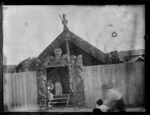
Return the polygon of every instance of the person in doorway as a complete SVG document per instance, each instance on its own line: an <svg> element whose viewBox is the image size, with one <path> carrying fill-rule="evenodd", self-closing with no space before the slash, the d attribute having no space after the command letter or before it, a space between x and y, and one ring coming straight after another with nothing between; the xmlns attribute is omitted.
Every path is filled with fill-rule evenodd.
<svg viewBox="0 0 150 115"><path fill-rule="evenodd" d="M110 109L104 104L103 105L103 101L104 100L100 99L96 102L96 108L100 109L102 112L106 112Z"/></svg>
<svg viewBox="0 0 150 115"><path fill-rule="evenodd" d="M123 100L123 96L121 92L114 88L111 88L106 85L103 85L102 88L104 95L105 98L104 103L106 105L111 109L109 110L123 112L125 111L124 108L125 110L125 105Z"/></svg>
<svg viewBox="0 0 150 115"><path fill-rule="evenodd" d="M62 88L61 83L57 80L56 79L55 88L55 95L62 95Z"/></svg>
<svg viewBox="0 0 150 115"><path fill-rule="evenodd" d="M51 91L53 90L54 86L51 81L52 80L48 81L48 87L47 85L48 91L48 97L49 101L48 106L51 107L52 107L51 101L53 100L53 93Z"/></svg>
<svg viewBox="0 0 150 115"><path fill-rule="evenodd" d="M48 82L48 91L52 91L54 88L54 86L51 80L49 81Z"/></svg>

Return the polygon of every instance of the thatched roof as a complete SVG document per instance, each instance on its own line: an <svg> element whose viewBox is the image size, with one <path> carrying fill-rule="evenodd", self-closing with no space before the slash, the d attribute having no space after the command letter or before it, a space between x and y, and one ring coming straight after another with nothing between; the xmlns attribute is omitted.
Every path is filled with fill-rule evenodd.
<svg viewBox="0 0 150 115"><path fill-rule="evenodd" d="M106 63L106 54L101 51L89 43L78 36L76 35L68 29L67 30L62 32L47 48L37 57L40 60L42 60L48 56L46 55L51 55L53 53L54 49L60 47L65 41L65 39L64 39L68 31L70 38L67 40L70 42L74 44L78 47L83 50L90 55L98 60L104 64Z"/></svg>

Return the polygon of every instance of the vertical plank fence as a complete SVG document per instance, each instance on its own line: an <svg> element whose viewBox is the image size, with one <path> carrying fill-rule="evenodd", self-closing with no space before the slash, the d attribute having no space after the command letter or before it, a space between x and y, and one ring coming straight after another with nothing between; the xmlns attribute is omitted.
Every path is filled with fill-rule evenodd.
<svg viewBox="0 0 150 115"><path fill-rule="evenodd" d="M4 102L7 106L8 107L8 111L27 111L33 109L34 109L34 111L38 110L37 101L37 85L36 76L36 72L23 72L19 73L12 73L14 74L5 73L4 78L5 76L6 82L4 85L4 89L5 93L4 96L5 98Z"/></svg>
<svg viewBox="0 0 150 115"><path fill-rule="evenodd" d="M127 106L134 107L139 107L143 105L144 103L144 63L142 62L136 62L132 63L120 64L107 65L89 66L84 66L83 76L84 82L85 100L85 105L88 107L94 107L98 99L104 99L102 89L102 84L108 84L112 86L122 92L124 101Z"/></svg>

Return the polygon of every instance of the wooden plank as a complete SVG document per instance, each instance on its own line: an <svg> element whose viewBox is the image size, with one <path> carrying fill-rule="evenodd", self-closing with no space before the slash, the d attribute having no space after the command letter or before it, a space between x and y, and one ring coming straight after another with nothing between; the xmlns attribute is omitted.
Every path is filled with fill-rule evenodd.
<svg viewBox="0 0 150 115"><path fill-rule="evenodd" d="M131 74L130 78L132 79L130 79L131 83L130 81L131 85L130 83L131 89L129 90L132 90L131 93L132 91L131 96L131 105L134 106L135 106L135 101L134 94L135 90L134 83L135 79L134 81L135 75L134 74L135 72L134 63L130 63L133 64L129 67L133 68L131 70L130 76Z"/></svg>
<svg viewBox="0 0 150 115"><path fill-rule="evenodd" d="M14 108L16 108L16 78L14 73L13 76L13 88L14 100Z"/></svg>
<svg viewBox="0 0 150 115"><path fill-rule="evenodd" d="M32 93L33 101L33 105L37 107L38 106L37 103L38 98L37 93L37 85L36 72L33 72L33 88L34 86L33 90L34 89Z"/></svg>
<svg viewBox="0 0 150 115"><path fill-rule="evenodd" d="M26 81L26 76L27 76L25 72L23 72L23 80L24 84L23 82L24 88L24 106L27 107L27 85L26 87L27 84L26 83L27 79Z"/></svg>
<svg viewBox="0 0 150 115"><path fill-rule="evenodd" d="M11 101L12 103L11 94L11 74L5 73L4 76L3 76L5 81L4 82L4 92L3 90L4 94L4 103L8 106L8 110L11 110Z"/></svg>
<svg viewBox="0 0 150 115"><path fill-rule="evenodd" d="M136 90L136 80L139 80L135 78L137 78L137 76L135 76L135 73L136 63L133 63L133 67L132 80L132 102L134 103L132 103L135 108L136 106L136 102L135 104L136 96L135 98Z"/></svg>
<svg viewBox="0 0 150 115"><path fill-rule="evenodd" d="M89 104L89 94L87 80L87 69L85 68L88 68L84 66L83 69L83 76L84 84L84 88L85 102L85 106L88 106Z"/></svg>
<svg viewBox="0 0 150 115"><path fill-rule="evenodd" d="M48 102L51 104L63 103L67 103L67 101L63 101L59 102Z"/></svg>
<svg viewBox="0 0 150 115"><path fill-rule="evenodd" d="M53 98L59 98L63 97L64 98L68 98L69 94L65 94L61 95L53 95Z"/></svg>
<svg viewBox="0 0 150 115"><path fill-rule="evenodd" d="M34 88L35 86L34 90L33 95L34 93L34 104L36 109L38 110L38 101L37 88L37 79L36 70L34 73Z"/></svg>
<svg viewBox="0 0 150 115"><path fill-rule="evenodd" d="M9 81L9 85L10 97L10 109L9 110L13 109L12 108L13 98L13 92L12 88L13 90L12 85L12 74L10 74Z"/></svg>
<svg viewBox="0 0 150 115"><path fill-rule="evenodd" d="M91 88L91 79L90 75L91 77L91 72L87 66L87 74L86 79L87 77L87 83L89 96L89 102L88 107L91 107L92 100L91 99L92 95Z"/></svg>
<svg viewBox="0 0 150 115"><path fill-rule="evenodd" d="M67 99L69 98L67 97L63 98L52 98L55 100Z"/></svg>
<svg viewBox="0 0 150 115"><path fill-rule="evenodd" d="M16 80L16 98L17 108L19 105L19 80L18 79L19 75L17 73L15 74Z"/></svg>
<svg viewBox="0 0 150 115"><path fill-rule="evenodd" d="M105 65L104 66L103 65L101 69L102 69L101 73L102 71L102 84L110 85L109 84L109 75L107 74L111 74L107 72L109 72L109 67ZM105 96L103 94L103 99L105 99Z"/></svg>
<svg viewBox="0 0 150 115"><path fill-rule="evenodd" d="M138 81L136 74L135 73L136 67L136 63L133 63L134 74L133 72L132 74L134 75L131 75L135 77L132 77L132 82L133 80L132 84L133 82L132 88L132 92L133 92L132 96L133 102L134 107L136 107L136 100L135 102L136 98L135 96L136 94L136 86L137 88L136 83L137 79Z"/></svg>
<svg viewBox="0 0 150 115"><path fill-rule="evenodd" d="M115 78L116 74L115 67L117 65L113 65L112 68L112 84L115 89L116 87L116 76Z"/></svg>
<svg viewBox="0 0 150 115"><path fill-rule="evenodd" d="M14 92L13 88L14 90L13 85L13 75L11 73L11 101L12 99L11 104L11 108L13 108L14 104Z"/></svg>
<svg viewBox="0 0 150 115"><path fill-rule="evenodd" d="M111 74L111 66L109 65L105 65L107 66L103 66L105 67L104 72L105 76L105 80L106 84L111 85L112 81Z"/></svg>
<svg viewBox="0 0 150 115"><path fill-rule="evenodd" d="M11 87L11 74L7 75L7 80L8 90L7 95L8 93L8 110L11 110L11 105L12 101L11 98L12 94Z"/></svg>
<svg viewBox="0 0 150 115"><path fill-rule="evenodd" d="M116 84L115 88L117 88L120 92L121 88L121 69L120 71L121 67L120 69L120 64L115 64L115 78Z"/></svg>
<svg viewBox="0 0 150 115"><path fill-rule="evenodd" d="M101 98L101 96L100 92L101 94L100 89L101 91L100 86L101 82L100 77L102 76L99 76L99 71L100 71L98 67L99 66L95 66L96 69L95 74L96 74L95 79L95 85L94 83L95 89L95 93L96 91L95 96L95 105L97 101L97 100Z"/></svg>
<svg viewBox="0 0 150 115"><path fill-rule="evenodd" d="M94 95L94 91L92 90L94 90L93 85L93 75L92 77L93 67L92 70L89 66L88 69L88 78L89 80L88 81L90 94L90 105L88 106L93 107L94 96L92 95Z"/></svg>
<svg viewBox="0 0 150 115"><path fill-rule="evenodd" d="M98 81L97 85L98 83L99 94L100 95L98 95L100 99L103 99L103 95L102 86L102 68L101 70L102 67L101 66L97 66L97 83Z"/></svg>
<svg viewBox="0 0 150 115"><path fill-rule="evenodd" d="M86 91L87 96L86 94L87 100L87 107L91 106L90 105L90 93L89 88L90 90L89 84L88 80L89 81L88 71L86 66L86 76L85 77L86 85L87 93Z"/></svg>
<svg viewBox="0 0 150 115"><path fill-rule="evenodd" d="M98 87L98 81L99 83L98 79L97 70L97 66L94 66L93 77L93 79L94 83L93 81L94 93L94 102L93 109L95 107L96 103L99 98L99 91L100 89Z"/></svg>
<svg viewBox="0 0 150 115"><path fill-rule="evenodd" d="M19 77L20 79L20 105L23 106L24 102L24 93L23 80L23 74L21 72Z"/></svg>
<svg viewBox="0 0 150 115"><path fill-rule="evenodd" d="M18 88L18 85L17 80L18 82L17 77L18 77L16 73L14 73L15 77L15 93L16 97L15 95L16 99L16 108L18 105L18 90L17 92Z"/></svg>
<svg viewBox="0 0 150 115"><path fill-rule="evenodd" d="M18 93L18 104L19 108L21 105L20 92L20 86L21 88L20 83L20 75L16 74L18 75L17 78L18 76L17 82L18 80L18 91L17 89Z"/></svg>
<svg viewBox="0 0 150 115"><path fill-rule="evenodd" d="M29 98L30 104L30 105L35 106L36 106L36 101L37 97L36 99L37 95L36 96L37 92L36 94L37 88L36 89L37 86L35 82L36 81L35 77L36 78L35 72L30 72L29 75L30 73L29 80L29 88L32 87L32 91L30 90L29 94L30 100Z"/></svg>
<svg viewBox="0 0 150 115"><path fill-rule="evenodd" d="M144 63L142 63L138 62L134 64L135 68L135 94L134 92L135 104L137 106L142 106L144 103Z"/></svg>
<svg viewBox="0 0 150 115"><path fill-rule="evenodd" d="M125 64L122 64L122 74L121 78L122 82L122 87L123 99L126 106L127 104L127 97L126 99L127 95L126 92L127 94L126 84L126 78L127 76L126 75Z"/></svg>
<svg viewBox="0 0 150 115"><path fill-rule="evenodd" d="M91 94L92 92L91 99L92 103L91 104L91 108L92 106L94 109L96 101L97 90L96 92L97 83L95 82L96 80L95 81L96 77L96 68L94 65L91 69L91 67L88 68L91 70L91 77L90 75L91 79Z"/></svg>
<svg viewBox="0 0 150 115"><path fill-rule="evenodd" d="M101 86L100 88L101 81L100 77L102 76L99 76L99 71L101 71L99 67L98 69L99 66L95 66L95 72L94 70L95 76L94 80L95 80L94 84L95 90L95 100L94 107L95 107L97 100L101 98L102 100L101 93Z"/></svg>
<svg viewBox="0 0 150 115"><path fill-rule="evenodd" d="M83 73L84 71L83 76L84 82L84 86L85 100L85 104L88 108L89 102L89 97L88 84L87 71L87 67L85 67L87 66L83 67Z"/></svg>
<svg viewBox="0 0 150 115"><path fill-rule="evenodd" d="M127 102L128 106L131 106L132 104L132 77L133 67L131 66L134 66L130 63L129 62L126 66L127 76L127 82L126 80L127 86L127 90L128 88L127 93Z"/></svg>
<svg viewBox="0 0 150 115"><path fill-rule="evenodd" d="M30 78L29 80L30 75L29 72L26 72L26 97L27 105L27 109L29 107L30 99L30 94L29 96L30 92Z"/></svg>
<svg viewBox="0 0 150 115"><path fill-rule="evenodd" d="M73 64L66 64L64 65L52 65L45 67L47 68L54 67L58 67L63 66L61 67L66 66L71 66Z"/></svg>
<svg viewBox="0 0 150 115"><path fill-rule="evenodd" d="M29 72L31 71L27 72L27 77L28 75L27 79L28 83L27 81L27 91L28 93L27 94L28 106L33 105L33 98L34 94L33 96L34 88L33 79L34 75L33 72ZM31 91L31 89L32 89L32 90Z"/></svg>
<svg viewBox="0 0 150 115"><path fill-rule="evenodd" d="M13 109L15 105L15 92L14 79L14 75L12 73L11 79L12 77L11 81L12 79L12 99L13 101L12 104Z"/></svg>
<svg viewBox="0 0 150 115"><path fill-rule="evenodd" d="M125 94L125 103L127 107L129 105L128 100L129 100L128 93L128 83L129 85L128 80L128 72L127 67L128 63L124 64L125 78L124 80L126 81L124 81L126 85L125 86L126 90L124 96Z"/></svg>
<svg viewBox="0 0 150 115"><path fill-rule="evenodd" d="M34 96L32 91L34 91L34 87L33 80L34 75L33 72L28 72L29 76L28 74L28 94L29 92L28 98L29 102L28 103L29 105L33 105L33 96ZM31 87L32 89L33 90L30 89Z"/></svg>

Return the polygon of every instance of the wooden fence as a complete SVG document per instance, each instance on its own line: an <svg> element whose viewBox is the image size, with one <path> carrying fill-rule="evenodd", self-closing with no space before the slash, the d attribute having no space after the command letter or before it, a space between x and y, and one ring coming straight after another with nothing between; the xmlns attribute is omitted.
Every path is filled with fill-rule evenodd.
<svg viewBox="0 0 150 115"><path fill-rule="evenodd" d="M37 104L37 85L36 76L36 72L23 72L19 73L12 73L14 74L5 73L4 76L5 81L4 84L4 104L7 105L9 111L14 110L23 110L21 111L27 110L32 107L34 107L34 109L38 109Z"/></svg>
<svg viewBox="0 0 150 115"><path fill-rule="evenodd" d="M85 101L87 107L94 107L98 99L103 99L103 93L101 88L102 84L109 84L121 91L123 93L123 97L124 101L127 106L132 106L136 107L141 106L144 104L144 63L142 62L133 62L135 63L118 64L108 65L90 66L84 66L83 76L84 82Z"/></svg>

